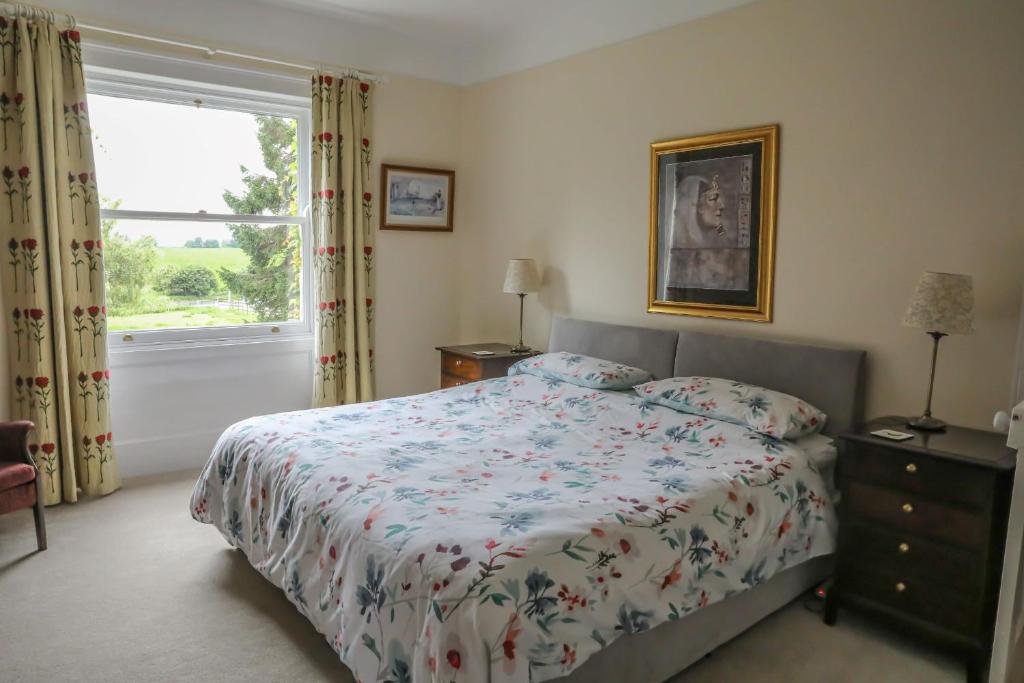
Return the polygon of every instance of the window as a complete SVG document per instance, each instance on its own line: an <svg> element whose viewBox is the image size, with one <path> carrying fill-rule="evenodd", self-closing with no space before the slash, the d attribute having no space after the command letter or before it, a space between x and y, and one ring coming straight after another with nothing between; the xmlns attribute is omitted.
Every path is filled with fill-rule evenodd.
<svg viewBox="0 0 1024 683"><path fill-rule="evenodd" d="M80 244L75 266L87 278L90 258L101 249L105 266L111 347L310 333L309 278L306 268L310 229L301 198L308 197L309 108L306 102L289 96L238 94L229 89L126 78L109 79L91 74L88 80L88 102L101 211L102 244Z"/></svg>

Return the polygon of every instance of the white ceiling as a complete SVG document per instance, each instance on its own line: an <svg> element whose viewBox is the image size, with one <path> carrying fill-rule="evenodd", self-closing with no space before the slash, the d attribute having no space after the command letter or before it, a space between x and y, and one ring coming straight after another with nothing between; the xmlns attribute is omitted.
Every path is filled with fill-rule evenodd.
<svg viewBox="0 0 1024 683"><path fill-rule="evenodd" d="M446 54L451 67L433 75L435 79L462 84L471 84L535 66L749 3L755 0L256 0L260 3L282 9L298 10L343 22L351 27L362 25L373 28L378 39L393 40L407 51L410 40Z"/></svg>

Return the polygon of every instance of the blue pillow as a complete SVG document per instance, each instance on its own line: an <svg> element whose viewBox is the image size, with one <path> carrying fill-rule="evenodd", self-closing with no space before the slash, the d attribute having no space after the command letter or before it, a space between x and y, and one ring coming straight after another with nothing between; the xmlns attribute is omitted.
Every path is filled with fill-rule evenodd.
<svg viewBox="0 0 1024 683"><path fill-rule="evenodd" d="M629 389L639 384L650 381L653 377L649 371L633 367L583 355L564 352L554 352L527 358L517 362L509 368L508 375L529 374L552 380L564 381L576 385L593 389L614 390Z"/></svg>

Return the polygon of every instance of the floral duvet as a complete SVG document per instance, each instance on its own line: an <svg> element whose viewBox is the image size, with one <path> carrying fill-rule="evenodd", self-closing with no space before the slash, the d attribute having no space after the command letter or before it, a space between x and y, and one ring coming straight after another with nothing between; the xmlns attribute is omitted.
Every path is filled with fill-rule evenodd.
<svg viewBox="0 0 1024 683"><path fill-rule="evenodd" d="M648 404L634 394L590 389L530 375L518 375L407 398L251 418L224 432L192 495L192 517L214 526L321 631L359 681L540 681L564 676L613 640L658 626L754 586L786 568L833 550L835 520L825 483L798 447L739 426Z"/></svg>

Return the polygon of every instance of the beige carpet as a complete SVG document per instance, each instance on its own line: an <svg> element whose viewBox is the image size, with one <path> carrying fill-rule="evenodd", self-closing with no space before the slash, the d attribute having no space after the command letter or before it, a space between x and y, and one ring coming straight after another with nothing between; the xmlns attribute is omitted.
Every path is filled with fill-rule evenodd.
<svg viewBox="0 0 1024 683"><path fill-rule="evenodd" d="M241 553L229 549L215 529L193 522L188 513L188 498L195 472L129 481L124 489L106 498L48 509L50 550L35 554L31 514L26 511L0 517L0 681L344 681L353 680L326 643L277 589L252 570ZM961 665L932 650L920 648L844 612L837 628L827 628L798 602L774 615L674 679L672 683L701 683L741 681L943 683L964 680Z"/></svg>

